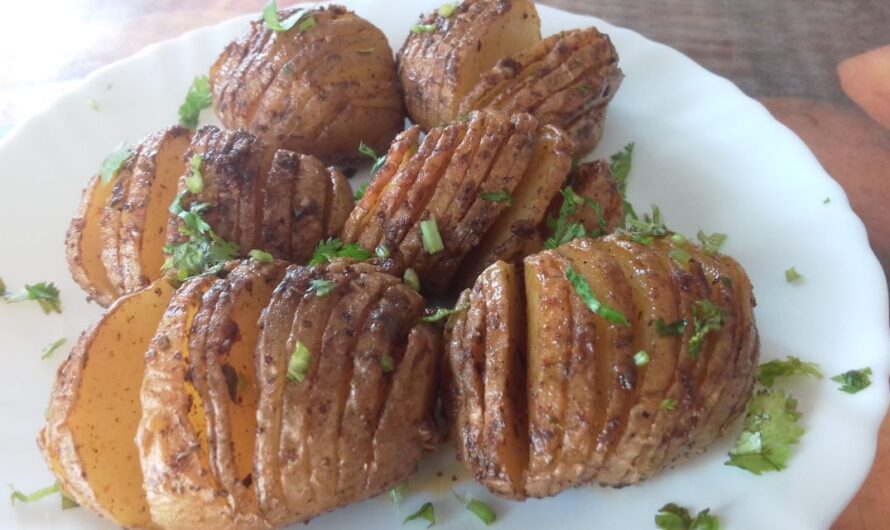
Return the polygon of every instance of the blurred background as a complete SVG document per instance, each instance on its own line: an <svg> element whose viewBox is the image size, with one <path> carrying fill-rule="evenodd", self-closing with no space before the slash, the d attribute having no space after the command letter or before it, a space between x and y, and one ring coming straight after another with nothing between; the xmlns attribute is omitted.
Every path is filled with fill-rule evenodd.
<svg viewBox="0 0 890 530"><path fill-rule="evenodd" d="M887 273L890 269L890 0L658 0L538 0L543 4L599 17L680 50L710 70L729 79L768 108L777 119L796 132L812 150L828 172L844 187L853 207L867 227L872 246ZM219 22L240 14L261 11L267 0L48 0L38 3L19 0L0 1L0 137L24 118L41 109L49 100L96 68L128 56L154 42L171 38L191 29ZM884 420L877 459L867 482L834 526L832 530L880 530L890 526L890 421ZM280 0L280 8L292 3ZM408 8L411 0L400 0Z"/></svg>

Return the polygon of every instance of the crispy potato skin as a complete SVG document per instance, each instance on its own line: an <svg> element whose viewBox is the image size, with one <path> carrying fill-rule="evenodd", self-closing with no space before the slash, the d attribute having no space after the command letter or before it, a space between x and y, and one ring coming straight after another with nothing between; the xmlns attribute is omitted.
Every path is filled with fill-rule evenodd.
<svg viewBox="0 0 890 530"><path fill-rule="evenodd" d="M721 255L708 256L692 243L685 247L693 259L686 267L669 257L674 246L664 238L645 246L615 235L599 239L578 239L557 248L524 258L524 279L517 280L513 265L496 261L458 301L468 309L451 317L445 333L445 408L460 460L493 493L508 498L545 497L587 482L617 487L637 483L705 449L731 426L750 399L759 352L752 288L743 269L734 259ZM725 313L724 325L706 335L698 357L691 353L689 343L694 331L692 307L700 300L710 301ZM566 277L569 266L586 280L595 298L626 316L627 326L607 320L589 310ZM688 323L681 337L658 333L658 319L668 324L684 319ZM637 367L632 358L640 349L649 352L650 363ZM512 428L499 431L510 436L488 436L490 425ZM674 411L661 408L664 399L677 400ZM507 391L519 381L524 397ZM521 472L497 473L508 469L519 462Z"/></svg>
<svg viewBox="0 0 890 530"><path fill-rule="evenodd" d="M476 85L460 103L458 113L466 113L483 107L510 112L529 112L546 124L552 124L565 130L574 143L573 155L582 156L591 151L601 139L607 106L620 86L623 76L618 66L618 56L608 36L593 28L558 33L500 61L489 71L484 74Z"/></svg>
<svg viewBox="0 0 890 530"><path fill-rule="evenodd" d="M102 261L102 248L101 223L104 209L113 189L112 183L102 183L100 176L95 175L83 191L81 202L66 232L66 255L70 271L74 280L87 294L89 299L96 301L99 305L106 307L120 295L112 283Z"/></svg>
<svg viewBox="0 0 890 530"><path fill-rule="evenodd" d="M434 12L421 17L417 24L435 26L435 31L411 32L397 55L398 74L405 94L405 101L410 119L425 130L443 125L459 117L458 106L480 77L501 58L518 52L540 41L540 20L533 3L527 0L468 0L460 3L450 17L443 17Z"/></svg>
<svg viewBox="0 0 890 530"><path fill-rule="evenodd" d="M566 136L555 128L542 125L529 114L510 115L489 111L476 111L463 120L430 131L422 142L418 141L419 129L413 128L399 136L388 154L386 163L347 220L341 238L347 242L356 242L368 250L382 245L389 249L399 273L409 266L416 271L426 292L439 293L498 259L512 260L518 257L527 239L535 237L551 202L565 182L571 167L569 152L571 145ZM420 223L434 219L445 248L431 255L425 248ZM505 193L510 196L510 202L490 198Z"/></svg>
<svg viewBox="0 0 890 530"><path fill-rule="evenodd" d="M228 46L210 69L214 109L226 128L246 128L270 145L316 156L330 163L359 160L357 148L362 141L379 151L384 150L396 134L402 129L405 113L391 48L384 34L372 24L342 7L331 6L308 10L317 23L303 32L296 28L279 34L267 29L262 21L252 22L246 33ZM284 19L293 10L278 14Z"/></svg>
<svg viewBox="0 0 890 530"><path fill-rule="evenodd" d="M58 477L62 490L79 504L121 526L132 528L153 528L143 488L143 477L135 444L131 442L136 435L141 411L139 405L139 388L143 375L143 356L156 326L169 302L173 289L165 282L159 281L145 289L118 299L94 326L82 335L66 360L59 368L47 413L47 426L39 433L38 444L52 471Z"/></svg>
<svg viewBox="0 0 890 530"><path fill-rule="evenodd" d="M339 261L313 268L291 266L263 314L257 351L259 394L257 421L256 485L260 507L273 525L306 520L331 509L380 493L411 474L424 448L435 444L435 428L431 417L435 387L435 369L438 362L438 334L429 326L416 323L423 310L423 299L398 278L381 272L375 266ZM311 364L302 382L287 379L288 362L299 341L311 352ZM321 297L310 288L313 279L333 282L333 291ZM390 373L384 366L391 360L394 367Z"/></svg>

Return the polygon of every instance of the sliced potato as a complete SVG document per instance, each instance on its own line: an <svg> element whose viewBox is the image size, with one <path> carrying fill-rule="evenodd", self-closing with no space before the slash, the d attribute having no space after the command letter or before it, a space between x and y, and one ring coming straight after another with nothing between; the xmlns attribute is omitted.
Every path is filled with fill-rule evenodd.
<svg viewBox="0 0 890 530"><path fill-rule="evenodd" d="M527 0L498 1L484 0L467 0L457 5L452 14L444 16L436 12L422 16L399 52L397 59L399 77L405 94L405 101L410 119L425 130L440 126L458 118L460 103L485 73L501 58L521 51L540 41L540 20L533 3Z"/></svg>
<svg viewBox="0 0 890 530"><path fill-rule="evenodd" d="M368 21L339 6L308 8L302 21L310 21L311 27L303 28L302 22L289 31L277 33L267 29L261 20L252 22L246 33L229 45L210 70L214 110L227 128L246 128L270 145L316 156L328 162L341 162L359 159L358 147L361 141L381 152L402 128L405 114L391 48L384 34ZM279 13L282 19L294 14L294 9Z"/></svg>
<svg viewBox="0 0 890 530"><path fill-rule="evenodd" d="M595 209L586 205L577 209L576 214L567 218L567 222L581 222L585 227L588 233L598 232L602 234L610 234L620 225L624 216L623 199L616 182L613 178L609 164L606 160L601 159L590 162L580 164L570 176L569 183L575 193L597 205ZM551 206L554 216L558 213L559 206L555 203ZM562 205L562 197L558 197L558 204Z"/></svg>
<svg viewBox="0 0 890 530"><path fill-rule="evenodd" d="M574 142L573 155L583 156L594 148L601 137L607 107L620 85L624 75L618 67L618 57L609 37L592 28L558 33L502 59L489 71L484 73L480 80L459 104L459 114L485 108L513 113L520 112L531 113L543 123L552 124L564 130Z"/></svg>
<svg viewBox="0 0 890 530"><path fill-rule="evenodd" d="M339 261L314 268L290 267L263 316L258 352L260 392L257 419L256 481L260 506L273 525L302 521L333 508L377 494L405 479L413 470L423 448L435 434L430 421L438 346L435 334L423 326L414 326L424 307L421 297L398 279L368 265ZM288 377L288 363L297 348L309 351L309 366L296 381ZM318 281L332 282L330 292L321 297L309 286Z"/></svg>
<svg viewBox="0 0 890 530"><path fill-rule="evenodd" d="M123 527L134 528L153 528L145 495L137 448L134 443L141 414L139 391L144 372L144 354L174 290L165 281L158 281L145 289L121 298L111 306L99 321L82 335L66 361L60 366L47 411L47 426L41 431L38 440L41 450L60 482L62 490L79 504Z"/></svg>

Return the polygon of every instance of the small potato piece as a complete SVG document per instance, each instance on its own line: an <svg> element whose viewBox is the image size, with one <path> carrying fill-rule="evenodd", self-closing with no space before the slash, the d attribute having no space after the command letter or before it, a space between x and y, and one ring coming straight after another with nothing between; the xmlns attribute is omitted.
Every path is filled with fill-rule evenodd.
<svg viewBox="0 0 890 530"><path fill-rule="evenodd" d="M139 390L144 372L144 354L173 292L172 288L164 281L159 281L146 288L117 300L94 326L81 336L68 358L59 369L47 412L47 424L38 437L41 451L59 480L64 493L85 508L103 516L120 526L131 528L153 528L143 487L143 476L134 439L140 419Z"/></svg>
<svg viewBox="0 0 890 530"><path fill-rule="evenodd" d="M597 232L604 234L610 234L619 226L624 216L623 201L616 182L613 178L610 167L608 162L602 159L580 164L570 176L569 183L575 193L582 197L590 200L599 206L599 212L594 208L586 206L578 208L576 215L568 217L567 222L581 222L585 227L588 233ZM558 206L552 207L554 214L558 213ZM563 197L559 197L559 205Z"/></svg>
<svg viewBox="0 0 890 530"><path fill-rule="evenodd" d="M210 69L214 109L226 128L246 128L271 146L313 155L331 163L357 160L361 155L356 151L361 141L381 152L402 128L405 113L391 48L384 34L371 23L340 6L330 6L323 8L309 8L301 21L315 21L309 28L296 27L280 33L267 29L262 20L252 22L246 33L228 46ZM295 9L277 14L282 19L294 14Z"/></svg>
<svg viewBox="0 0 890 530"><path fill-rule="evenodd" d="M540 20L533 3L527 0L467 0L458 4L452 15L444 17L434 12L422 17L398 53L397 61L399 78L403 86L409 118L425 130L441 126L459 117L458 107L468 93L488 70L501 58L521 51L540 41Z"/></svg>
<svg viewBox="0 0 890 530"><path fill-rule="evenodd" d="M555 34L517 53L502 59L489 71L483 75L476 85L459 104L459 114L485 108L513 113L524 112L531 113L543 123L554 125L564 130L574 142L573 155L583 156L595 147L602 135L606 109L621 83L623 75L618 66L618 56L609 38L592 27Z"/></svg>
<svg viewBox="0 0 890 530"><path fill-rule="evenodd" d="M422 313L423 299L399 278L385 274L373 266L339 260L312 268L292 266L288 271L264 313L257 351L259 391L257 426L256 480L259 504L271 524L278 525L305 520L342 505L375 495L404 480L413 471L423 449L435 441L435 429L431 420L438 349L438 337L427 325L415 324ZM296 378L288 377L288 365L295 350L309 351L308 367ZM321 296L310 286L319 281L330 282L331 291Z"/></svg>

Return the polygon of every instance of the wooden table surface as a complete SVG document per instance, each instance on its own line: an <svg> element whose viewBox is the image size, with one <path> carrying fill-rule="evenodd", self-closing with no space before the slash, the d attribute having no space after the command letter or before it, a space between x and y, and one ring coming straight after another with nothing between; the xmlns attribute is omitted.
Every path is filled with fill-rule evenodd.
<svg viewBox="0 0 890 530"><path fill-rule="evenodd" d="M784 0L776 3L757 0L543 0L545 4L600 17L676 48L711 70L734 81L744 92L760 100L777 118L796 132L811 148L829 173L844 187L854 208L867 226L872 246L886 271L890 270L890 113L890 49L871 63L865 60L850 61L843 89L837 67L845 59L890 44L890 3L886 0L850 0L842 1ZM247 12L260 11L266 0L51 0L38 3L8 0L0 6L0 134L47 103L55 95L97 67L128 56L151 43ZM876 460L867 482L832 528L836 530L878 530L890 527L890 420L884 421ZM410 0L401 0L410 9Z"/></svg>

